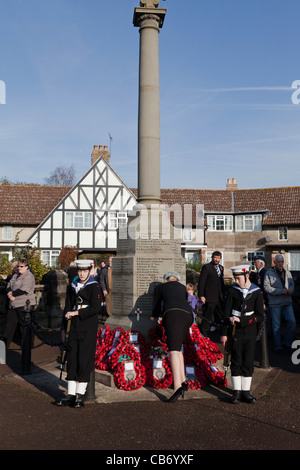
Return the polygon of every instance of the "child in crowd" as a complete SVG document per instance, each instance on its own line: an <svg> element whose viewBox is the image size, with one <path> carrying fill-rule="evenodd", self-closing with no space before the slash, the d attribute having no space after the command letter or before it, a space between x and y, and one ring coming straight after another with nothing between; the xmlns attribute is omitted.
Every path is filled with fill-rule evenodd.
<svg viewBox="0 0 300 470"><path fill-rule="evenodd" d="M196 307L201 306L202 304L202 302L198 300L194 293L194 288L193 284L189 283L186 286L188 297L188 301L191 306L193 311L194 323L197 324L196 319Z"/></svg>

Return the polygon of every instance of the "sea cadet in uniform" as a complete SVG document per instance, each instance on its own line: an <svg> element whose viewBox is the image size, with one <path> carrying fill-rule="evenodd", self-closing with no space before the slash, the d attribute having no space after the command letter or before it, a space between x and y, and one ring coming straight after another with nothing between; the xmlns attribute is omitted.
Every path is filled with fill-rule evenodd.
<svg viewBox="0 0 300 470"><path fill-rule="evenodd" d="M66 330L67 321L71 322L68 344L67 357L67 370L68 392L67 396L56 401L57 406L72 406L79 408L83 406L83 401L87 385L90 379L90 375L95 365L95 355L98 325L98 313L101 307L101 301L103 301L103 296L100 284L90 277L90 273L92 260L76 260L78 275L68 287L64 312L63 324Z"/></svg>
<svg viewBox="0 0 300 470"><path fill-rule="evenodd" d="M250 394L251 381L254 370L254 361L256 338L259 324L263 321L263 295L260 288L251 282L249 278L250 272L248 265L241 265L231 268L236 284L229 288L226 301L224 316L221 327L221 335L220 340L224 347L230 335L235 324L235 333L233 339L233 344L231 354L231 376L233 388L233 395L231 399L232 403L236 404L242 401L249 403L253 403L257 400Z"/></svg>

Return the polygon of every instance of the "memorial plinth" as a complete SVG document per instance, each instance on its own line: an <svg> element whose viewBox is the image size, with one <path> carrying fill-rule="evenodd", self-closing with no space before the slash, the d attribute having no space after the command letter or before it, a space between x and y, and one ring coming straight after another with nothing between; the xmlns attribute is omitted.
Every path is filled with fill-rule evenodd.
<svg viewBox="0 0 300 470"><path fill-rule="evenodd" d="M145 209L140 212L138 217L130 217L128 226L119 230L117 256L113 259L112 272L112 314L107 323L112 327L121 327L126 330L130 329L139 331L148 338L150 328L154 325L151 319L152 313L153 292L156 285L163 281L163 275L169 271L177 271L181 276L181 282L185 283L186 269L186 261L181 255L181 243L176 231L170 222L168 213L160 210L153 210Z"/></svg>

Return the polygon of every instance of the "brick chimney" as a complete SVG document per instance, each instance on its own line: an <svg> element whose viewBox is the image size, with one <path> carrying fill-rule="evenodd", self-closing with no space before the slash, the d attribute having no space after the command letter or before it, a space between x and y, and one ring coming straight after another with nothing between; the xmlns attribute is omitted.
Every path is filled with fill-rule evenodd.
<svg viewBox="0 0 300 470"><path fill-rule="evenodd" d="M96 145L95 144L91 155L91 164L93 165L99 158L103 157L106 161L108 163L109 163L110 155L106 145L99 145L99 147Z"/></svg>
<svg viewBox="0 0 300 470"><path fill-rule="evenodd" d="M232 178L232 181L231 179L227 179L226 191L227 190L237 190L238 188L237 181L236 183L236 178Z"/></svg>

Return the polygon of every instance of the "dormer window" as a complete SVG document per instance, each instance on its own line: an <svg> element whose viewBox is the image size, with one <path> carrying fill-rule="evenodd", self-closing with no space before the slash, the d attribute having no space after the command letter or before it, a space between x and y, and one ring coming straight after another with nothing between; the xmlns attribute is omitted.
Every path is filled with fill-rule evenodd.
<svg viewBox="0 0 300 470"><path fill-rule="evenodd" d="M207 215L208 232L209 231L232 231L233 229L233 216L229 215Z"/></svg>
<svg viewBox="0 0 300 470"><path fill-rule="evenodd" d="M262 229L262 215L260 214L250 214L246 215L237 215L236 218L236 231L261 231Z"/></svg>

